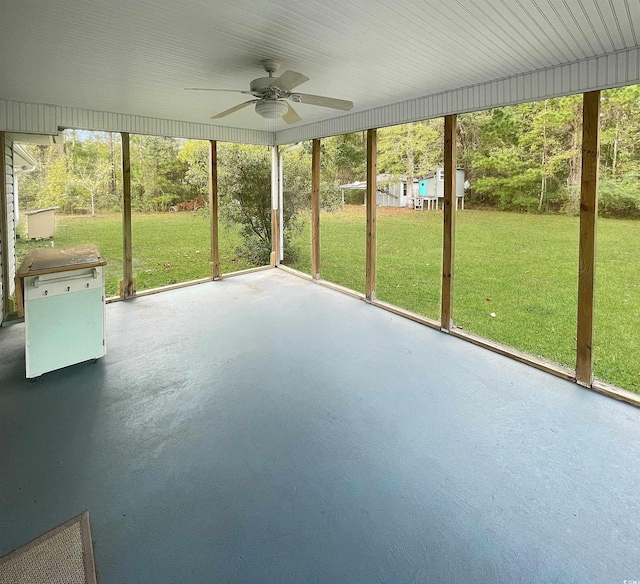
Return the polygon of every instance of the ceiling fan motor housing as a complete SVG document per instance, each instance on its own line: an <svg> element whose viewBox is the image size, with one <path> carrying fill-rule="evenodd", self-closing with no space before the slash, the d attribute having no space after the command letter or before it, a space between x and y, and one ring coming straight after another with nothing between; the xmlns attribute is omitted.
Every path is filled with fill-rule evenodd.
<svg viewBox="0 0 640 584"><path fill-rule="evenodd" d="M289 107L285 102L273 100L263 100L256 103L255 108L256 113L265 118L272 119L280 118L288 112Z"/></svg>
<svg viewBox="0 0 640 584"><path fill-rule="evenodd" d="M290 92L277 87L275 78L271 77L264 77L262 78L254 79L250 84L250 93L251 93L259 97L276 98L286 98L289 96Z"/></svg>
<svg viewBox="0 0 640 584"><path fill-rule="evenodd" d="M252 95L255 98L235 106L215 115L211 119L220 119L245 108L255 102L255 111L262 117L268 119L282 118L285 123L292 124L299 122L301 118L295 110L286 100L288 99L295 103L301 103L348 111L352 109L353 103L349 101L308 94L293 93L293 89L310 80L308 77L296 71L288 70L278 77L272 75L281 67L278 62L272 59L265 59L260 62L269 76L255 79L250 81L250 91L221 89L187 88L193 90L225 91Z"/></svg>

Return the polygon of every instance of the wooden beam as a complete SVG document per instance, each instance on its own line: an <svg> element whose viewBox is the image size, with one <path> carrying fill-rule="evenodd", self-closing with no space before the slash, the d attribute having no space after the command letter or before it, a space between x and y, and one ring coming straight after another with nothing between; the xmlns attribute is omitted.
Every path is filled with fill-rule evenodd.
<svg viewBox="0 0 640 584"><path fill-rule="evenodd" d="M583 129L580 222L578 295L576 381L582 385L591 387L593 378L592 370L593 362L593 332L596 230L598 203L597 191L598 187L600 108L600 90L583 94Z"/></svg>
<svg viewBox="0 0 640 584"><path fill-rule="evenodd" d="M273 267L277 266L279 263L278 259L279 253L279 242L278 213L277 209L272 209L271 212L272 238L272 248L270 262L270 266Z"/></svg>
<svg viewBox="0 0 640 584"><path fill-rule="evenodd" d="M130 146L129 133L121 132L122 144L122 160L123 182L123 279L121 285L121 298L130 298L135 296L135 283L133 275L132 260L132 237L131 214L131 178L130 155Z"/></svg>
<svg viewBox="0 0 640 584"><path fill-rule="evenodd" d="M219 243L218 195L217 149L217 143L214 139L210 141L209 188L210 229L211 249L211 278L215 280L220 278Z"/></svg>
<svg viewBox="0 0 640 584"><path fill-rule="evenodd" d="M9 244L9 235L7 210L8 206L7 187L6 155L5 148L6 143L5 136L5 132L0 131L0 223L2 262L2 297L0 300L2 302L4 319L13 311L13 308L9 293L10 289ZM2 322L2 318L0 318L0 323Z"/></svg>
<svg viewBox="0 0 640 584"><path fill-rule="evenodd" d="M513 348L456 327L447 334L468 341L480 347L484 348L546 372L550 373L566 380L572 381L575 377L574 371L551 362L528 354Z"/></svg>
<svg viewBox="0 0 640 584"><path fill-rule="evenodd" d="M299 277L307 280L312 281L313 279L311 275L300 271L290 267L283 264L280 264L277 268L285 272L290 273Z"/></svg>
<svg viewBox="0 0 640 584"><path fill-rule="evenodd" d="M369 129L367 133L366 201L366 285L365 296L368 301L375 299L376 279L376 239L377 231L376 220L377 164L377 129Z"/></svg>
<svg viewBox="0 0 640 584"><path fill-rule="evenodd" d="M411 311L380 300L374 300L370 303L375 306L383 309L403 317L414 321L434 329L440 330L440 322Z"/></svg>
<svg viewBox="0 0 640 584"><path fill-rule="evenodd" d="M311 212L311 255L312 267L311 274L313 279L320 279L320 151L321 144L319 139L312 140L312 189Z"/></svg>
<svg viewBox="0 0 640 584"><path fill-rule="evenodd" d="M457 156L456 147L456 131L457 119L455 115L445 116L444 131L444 212L443 255L442 288L441 323L441 330L448 332L451 331L453 311L453 281L454 267L455 233L456 185Z"/></svg>
<svg viewBox="0 0 640 584"><path fill-rule="evenodd" d="M272 179L271 184L271 240L272 246L270 266L274 267L280 263L279 260L280 253L279 248L279 242L280 238L279 231L279 214L278 210L279 198L279 154L277 145L270 148L272 153L271 170L271 175Z"/></svg>

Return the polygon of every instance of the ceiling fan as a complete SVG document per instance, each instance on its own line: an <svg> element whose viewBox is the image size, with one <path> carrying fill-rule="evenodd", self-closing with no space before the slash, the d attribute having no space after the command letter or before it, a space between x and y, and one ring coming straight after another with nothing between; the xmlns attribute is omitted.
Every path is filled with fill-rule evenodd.
<svg viewBox="0 0 640 584"><path fill-rule="evenodd" d="M353 103L349 101L308 94L293 92L293 89L310 79L298 72L287 70L278 77L273 77L273 73L277 72L281 65L277 61L270 59L259 61L269 76L252 80L249 91L224 89L192 88L184 88L191 91L214 91L239 93L251 95L255 98L240 104L215 115L210 119L220 119L238 111L250 105L255 103L255 111L264 118L271 119L281 118L286 124L292 124L301 121L300 117L287 100L294 102L325 107L347 111L352 109Z"/></svg>

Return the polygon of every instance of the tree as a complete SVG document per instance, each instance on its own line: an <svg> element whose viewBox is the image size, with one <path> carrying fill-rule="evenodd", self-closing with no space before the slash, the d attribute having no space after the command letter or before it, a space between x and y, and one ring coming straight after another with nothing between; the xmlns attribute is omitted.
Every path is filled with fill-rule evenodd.
<svg viewBox="0 0 640 584"><path fill-rule="evenodd" d="M366 175L366 134L362 133L350 133L323 139L321 143L321 158L322 180L339 185L364 180Z"/></svg>
<svg viewBox="0 0 640 584"><path fill-rule="evenodd" d="M602 93L601 113L601 169L604 176L614 178L624 175L638 173L638 164L640 144L640 86L636 85L613 90L606 91Z"/></svg>
<svg viewBox="0 0 640 584"><path fill-rule="evenodd" d="M106 133L68 130L64 133L65 141L56 146L26 146L38 162L37 171L20 177L20 208L29 209L50 206L60 206L62 213L89 213L94 214L98 211L112 211L120 209L121 193L118 183L120 174L110 157L113 152L114 159L118 140Z"/></svg>
<svg viewBox="0 0 640 584"><path fill-rule="evenodd" d="M238 252L258 266L269 262L272 247L271 198L271 154L268 148L258 146L223 144L218 151L218 181L221 218L230 225L240 225L243 241ZM292 260L291 238L298 226L299 213L305 209L310 209L311 197L311 161L305 149L301 147L283 154L283 196L285 203L282 210L283 226L284 256L287 261Z"/></svg>
<svg viewBox="0 0 640 584"><path fill-rule="evenodd" d="M95 217L96 203L96 197L100 195L105 198L111 194L110 182L112 171L112 167L107 142L103 143L92 139L81 141L75 140L75 132L71 132L72 139L70 144L66 149L66 158L72 162L66 166L70 169L67 188L70 193L74 193L78 208L88 208L91 215ZM109 206L101 200L101 206Z"/></svg>
<svg viewBox="0 0 640 584"><path fill-rule="evenodd" d="M405 179L407 185L413 185L415 176L426 176L429 172L434 171L443 163L443 125L441 119L437 119L383 128L378 131L378 142L377 163L378 173L393 175L396 179L400 178ZM407 195L412 196L408 186Z"/></svg>
<svg viewBox="0 0 640 584"><path fill-rule="evenodd" d="M204 194L199 185L187 180L186 175L189 169L189 164L180 158L180 152L186 141L174 138L134 135L131 139L132 206L135 211L165 211L178 202L187 201Z"/></svg>

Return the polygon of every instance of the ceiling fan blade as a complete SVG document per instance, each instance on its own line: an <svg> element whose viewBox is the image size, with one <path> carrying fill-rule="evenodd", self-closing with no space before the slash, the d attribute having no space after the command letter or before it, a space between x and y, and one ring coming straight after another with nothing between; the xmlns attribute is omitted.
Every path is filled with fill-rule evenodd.
<svg viewBox="0 0 640 584"><path fill-rule="evenodd" d="M347 111L351 110L354 104L350 101L308 94L296 93L289 96L294 102L325 107Z"/></svg>
<svg viewBox="0 0 640 584"><path fill-rule="evenodd" d="M301 121L301 118L291 105L287 102L288 110L282 117L283 121L288 124L296 123Z"/></svg>
<svg viewBox="0 0 640 584"><path fill-rule="evenodd" d="M218 114L214 115L211 119L219 119L227 116L248 106L249 104L254 103L259 100L251 100L233 107Z"/></svg>
<svg viewBox="0 0 640 584"><path fill-rule="evenodd" d="M248 93L247 91L239 90L224 89L202 88L195 88L191 87L189 88L184 88L184 90L191 91L213 91L222 92L243 93Z"/></svg>
<svg viewBox="0 0 640 584"><path fill-rule="evenodd" d="M292 89L309 80L309 78L305 76L300 73L293 71L287 70L281 75L276 79L274 80L273 85L284 91L291 91Z"/></svg>

